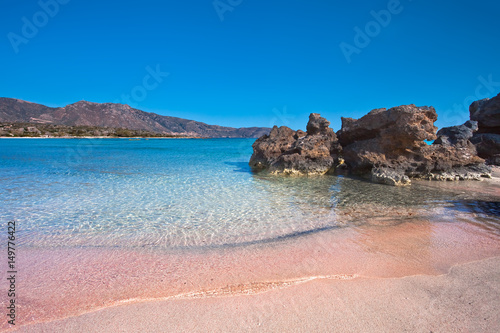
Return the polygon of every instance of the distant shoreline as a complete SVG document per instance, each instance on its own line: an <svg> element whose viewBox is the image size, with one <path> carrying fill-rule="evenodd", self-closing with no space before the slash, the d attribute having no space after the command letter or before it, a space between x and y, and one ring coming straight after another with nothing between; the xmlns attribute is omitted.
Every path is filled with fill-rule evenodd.
<svg viewBox="0 0 500 333"><path fill-rule="evenodd" d="M199 137L120 137L100 136L74 136L52 137L12 137L0 136L0 139L207 139L209 138Z"/></svg>
<svg viewBox="0 0 500 333"><path fill-rule="evenodd" d="M94 136L75 136L53 137L12 137L0 136L0 139L130 139L128 140L135 139L192 139L258 139L256 138L234 137L179 137L126 137Z"/></svg>

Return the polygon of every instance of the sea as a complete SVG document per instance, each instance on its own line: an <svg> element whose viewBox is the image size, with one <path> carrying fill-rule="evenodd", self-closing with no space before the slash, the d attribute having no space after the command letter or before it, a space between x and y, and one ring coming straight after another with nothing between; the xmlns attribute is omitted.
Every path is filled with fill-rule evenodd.
<svg viewBox="0 0 500 333"><path fill-rule="evenodd" d="M106 138L56 139L6 139L0 139L0 247L4 256L0 258L0 293L7 296L14 287L17 318L16 328L33 325L33 331L44 331L45 323L113 307L142 302L189 300L203 298L258 294L319 279L349 280L447 274L453 266L500 255L500 175L481 181L444 182L414 181L411 186L397 187L371 183L365 179L342 174L301 177L272 175L251 170L248 165L254 139L112 139ZM250 327L272 319L268 316L292 302L272 298L245 319ZM0 331L11 329L6 320L0 323ZM5 308L12 301L3 296L0 305Z"/></svg>
<svg viewBox="0 0 500 333"><path fill-rule="evenodd" d="M411 186L401 187L373 184L363 179L344 176L285 177L253 172L248 165L254 139L0 139L0 221L16 220L18 239L22 246L50 248L73 247L116 247L158 250L167 249L200 249L214 247L230 247L277 241L327 230L358 227L385 218L392 225L411 218L412 213L425 214L434 222L465 220L480 225L498 236L500 209L495 185L464 182L437 183L429 181L416 182Z"/></svg>

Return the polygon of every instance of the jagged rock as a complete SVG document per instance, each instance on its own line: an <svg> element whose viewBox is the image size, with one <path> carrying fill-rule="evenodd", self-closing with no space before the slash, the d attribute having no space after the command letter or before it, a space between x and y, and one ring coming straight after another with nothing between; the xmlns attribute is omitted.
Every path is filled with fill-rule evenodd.
<svg viewBox="0 0 500 333"><path fill-rule="evenodd" d="M500 165L500 93L497 96L490 99L485 99L473 102L469 108L470 114L470 118L478 122L478 130L470 140L476 147L479 156L487 160L489 164Z"/></svg>
<svg viewBox="0 0 500 333"><path fill-rule="evenodd" d="M333 133L333 130L329 128L330 122L316 113L311 113L309 117L309 121L306 127L307 133L308 134L310 135L323 134Z"/></svg>
<svg viewBox="0 0 500 333"><path fill-rule="evenodd" d="M470 115L470 119L478 122L479 130L478 128L478 133L489 133L500 134L500 93L498 95L490 99L486 98L486 99L479 100L472 103L469 108Z"/></svg>
<svg viewBox="0 0 500 333"><path fill-rule="evenodd" d="M431 107L417 107L413 105L406 105L388 109L375 109L360 119L342 118L342 128L338 133L339 141L343 147L343 156L349 169L355 173L371 175L372 181L393 185L409 184L409 178L442 179L478 179L489 176L490 169L484 164L484 160L477 156L475 148L469 139L476 128L472 121L457 127L443 129L439 134L439 139L436 135L437 128L433 125L437 118L436 110ZM435 144L429 146L422 140L436 140Z"/></svg>
<svg viewBox="0 0 500 333"><path fill-rule="evenodd" d="M486 133L476 133L470 140L475 146L477 150L478 155L483 158L487 160L491 164L496 165L500 165L500 134Z"/></svg>
<svg viewBox="0 0 500 333"><path fill-rule="evenodd" d="M291 174L324 174L332 170L338 162L338 158L341 147L333 130L329 128L330 122L318 114L312 113L309 118L307 126L307 132L300 131L294 131L287 127L283 126L279 128L274 126L269 135L265 135L259 138L253 145L254 152L249 163L251 167L258 169L266 169L272 173Z"/></svg>
<svg viewBox="0 0 500 333"><path fill-rule="evenodd" d="M438 115L433 107L417 107L413 105L405 105L387 109L376 109L359 119L342 118L342 128L336 135L329 127L330 123L318 114L311 114L307 126L307 132L294 131L287 127L274 127L269 134L258 139L253 145L254 151L249 164L255 168L268 170L273 173L292 174L323 174L333 170L345 161L344 167L352 172L369 176L373 182L392 185L409 185L412 178L443 180L478 180L484 177L490 177L491 170L477 154L476 148L470 140L476 140L480 138L485 142L499 143L500 136L474 136L474 132L478 130L478 121L468 121L463 125L444 128L436 134L437 129L434 125ZM435 140L432 145L425 144L424 140ZM477 104L477 110L481 109L485 104Z"/></svg>
<svg viewBox="0 0 500 333"><path fill-rule="evenodd" d="M428 174L421 177L419 177L423 179L445 181L471 180L479 181L485 178L491 178L491 168L490 168L484 164L474 164L472 165L453 167L447 171L442 171Z"/></svg>
<svg viewBox="0 0 500 333"><path fill-rule="evenodd" d="M457 145L465 146L469 140L473 137L474 132L478 131L478 125L477 121L473 121L469 120L462 125L449 127L445 127L441 129L437 132L437 138L434 142L434 144Z"/></svg>
<svg viewBox="0 0 500 333"><path fill-rule="evenodd" d="M433 124L437 117L435 109L431 107L417 107L413 105L405 105L388 109L376 109L359 119L342 118L342 128L337 134L343 149L343 156L347 165L354 173L369 174L374 167L386 167L390 169L399 169L398 165L405 163L415 155L420 155L414 151L426 146L425 140L435 140L437 128Z"/></svg>
<svg viewBox="0 0 500 333"><path fill-rule="evenodd" d="M478 129L478 122L469 120L462 125L442 128L437 134L438 138L434 142L431 148L433 152L443 157L436 165L427 177L436 180L479 180L483 177L490 177L491 169L484 164L484 160L478 158L476 148L470 140L472 139L474 134Z"/></svg>
<svg viewBox="0 0 500 333"><path fill-rule="evenodd" d="M301 130L297 130L296 132L296 136L299 138L303 137L307 135L307 133Z"/></svg>
<svg viewBox="0 0 500 333"><path fill-rule="evenodd" d="M274 126L270 131L269 135L265 135L256 140L253 145L254 151L249 163L252 167L260 169L268 168L276 163L277 159L283 154L290 149L292 145L298 138L295 131L285 126L280 127Z"/></svg>
<svg viewBox="0 0 500 333"><path fill-rule="evenodd" d="M357 141L362 141L377 138L389 139L382 144L394 146L394 148L403 149L408 146L414 146L416 141L423 145L423 140L434 140L437 129L433 124L437 119L437 115L435 109L431 107L417 107L414 105L403 105L386 110L385 108L373 110L358 120L350 118L342 118L342 128L337 134L340 142L343 147L347 146Z"/></svg>

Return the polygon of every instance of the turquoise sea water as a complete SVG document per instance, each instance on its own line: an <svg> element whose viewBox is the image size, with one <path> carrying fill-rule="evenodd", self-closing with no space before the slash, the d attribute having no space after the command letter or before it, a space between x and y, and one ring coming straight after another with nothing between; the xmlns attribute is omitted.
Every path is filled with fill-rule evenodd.
<svg viewBox="0 0 500 333"><path fill-rule="evenodd" d="M468 184L447 184L444 190L425 182L402 188L371 184L365 181L339 176L307 177L279 177L253 173L247 163L252 152L253 139L143 139L139 140L119 139L0 139L0 221L16 220L18 228L18 241L27 246L50 247L100 247L196 248L209 246L233 246L280 239L326 229L352 227L381 218L396 224L398 219L407 218L417 211L437 220L471 219L498 234L498 200L489 194L479 195L459 188Z"/></svg>

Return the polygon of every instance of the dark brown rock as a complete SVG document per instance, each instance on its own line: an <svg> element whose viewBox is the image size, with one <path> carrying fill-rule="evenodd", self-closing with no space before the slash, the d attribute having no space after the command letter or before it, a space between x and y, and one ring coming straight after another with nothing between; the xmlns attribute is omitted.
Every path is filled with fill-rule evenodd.
<svg viewBox="0 0 500 333"><path fill-rule="evenodd" d="M470 119L478 122L479 130L478 128L478 133L487 133L500 134L500 93L498 95L490 99L485 99L476 101L471 104L469 108L470 115Z"/></svg>
<svg viewBox="0 0 500 333"><path fill-rule="evenodd" d="M471 142L475 144L479 156L487 160L489 164L500 165L500 93L498 95L490 99L485 99L473 102L469 108L471 121L472 120L478 121L478 130L471 139Z"/></svg>
<svg viewBox="0 0 500 333"><path fill-rule="evenodd" d="M449 127L445 127L441 129L437 132L437 138L434 142L434 144L455 145L466 146L468 142L473 136L474 132L478 131L478 125L477 121L473 121L469 120L462 125Z"/></svg>
<svg viewBox="0 0 500 333"><path fill-rule="evenodd" d="M425 140L436 140L436 128L433 124L437 117L436 111L431 107L417 107L413 105L405 105L388 109L376 109L359 119L342 118L342 128L337 134L342 145L345 162L353 172L362 174L371 172L374 167L388 167L395 170L397 165L407 160L406 156L411 156L415 154L413 151L426 146Z"/></svg>
<svg viewBox="0 0 500 333"><path fill-rule="evenodd" d="M306 127L307 133L308 135L325 134L332 132L333 132L333 130L329 128L330 122L316 113L311 113L309 117L309 121Z"/></svg>
<svg viewBox="0 0 500 333"><path fill-rule="evenodd" d="M458 128L452 128L444 129L437 138L434 123L437 119L436 111L431 107L417 107L413 105L405 105L388 109L376 109L359 119L342 118L342 128L338 133L339 140L343 147L343 156L349 169L355 173L362 174L370 174L372 181L393 185L402 185L409 184L409 178L418 178L446 180L457 179L479 179L483 176L489 176L489 170L484 164L484 160L478 157L475 148L469 140L474 128L474 123L467 123ZM437 139L437 143L431 146L427 145L424 140L436 140Z"/></svg>
<svg viewBox="0 0 500 333"><path fill-rule="evenodd" d="M307 128L307 133L300 131L296 132L286 127L274 127L269 135L259 138L254 145L254 153L249 163L253 168L266 169L274 173L297 174L323 174L333 170L344 160L346 166L351 172L368 176L375 182L392 185L409 185L412 178L443 180L478 180L482 177L489 177L491 170L477 154L476 148L471 141L475 138L474 133L478 128L477 121L468 121L463 125L444 128L436 134L437 129L434 125L438 115L433 107L417 107L413 105L404 105L388 109L375 109L360 119L342 118L342 128L336 135L329 127L330 123L318 114L311 114ZM496 143L500 138L482 135L481 139ZM428 145L425 140L434 140L433 145Z"/></svg>
<svg viewBox="0 0 500 333"><path fill-rule="evenodd" d="M324 174L333 170L338 162L339 153L341 149L336 136L332 129L329 128L330 122L318 114L311 114L307 126L307 132L300 131L294 131L287 127L273 127L269 135L262 136L253 145L254 152L249 163L251 167L258 169L265 169L272 173L291 174Z"/></svg>
<svg viewBox="0 0 500 333"><path fill-rule="evenodd" d="M265 169L275 165L279 157L290 149L292 145L298 138L295 131L285 126L280 127L274 126L270 131L269 135L265 135L256 140L252 146L254 151L249 163L253 167L259 169Z"/></svg>
<svg viewBox="0 0 500 333"><path fill-rule="evenodd" d="M495 165L500 165L500 134L486 133L480 133L474 135L471 141L475 146L477 150L478 155L483 158L487 160L490 164Z"/></svg>
<svg viewBox="0 0 500 333"><path fill-rule="evenodd" d="M398 148L403 149L410 146L414 146L416 141L423 145L423 140L434 140L437 129L433 124L437 119L437 115L435 109L431 107L417 107L414 105L403 105L386 110L385 108L373 110L361 118L357 120L350 118L342 118L342 129L337 133L339 140L343 147L347 146L357 141L362 141L382 137L386 139L391 139L386 143Z"/></svg>

